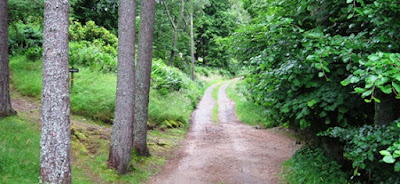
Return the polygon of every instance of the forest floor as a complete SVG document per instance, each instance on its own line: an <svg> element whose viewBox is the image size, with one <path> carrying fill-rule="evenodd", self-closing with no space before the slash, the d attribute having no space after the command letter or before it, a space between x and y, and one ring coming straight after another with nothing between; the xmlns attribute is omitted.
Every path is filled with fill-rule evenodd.
<svg viewBox="0 0 400 184"><path fill-rule="evenodd" d="M229 83L225 83L219 88L217 102L213 99L212 94L213 88L219 85L215 84L207 89L196 110L192 115L192 123L181 149L177 150L173 158L168 161L163 170L149 180L148 183L173 184L189 183L193 184L212 183L230 184L249 183L255 184L260 183L279 183L279 174L282 169L282 163L291 157L300 146L296 144L294 139L276 129L258 129L247 125L238 121L235 115L235 105L233 101L227 97L226 89ZM218 102L218 124L212 121L213 108Z"/></svg>

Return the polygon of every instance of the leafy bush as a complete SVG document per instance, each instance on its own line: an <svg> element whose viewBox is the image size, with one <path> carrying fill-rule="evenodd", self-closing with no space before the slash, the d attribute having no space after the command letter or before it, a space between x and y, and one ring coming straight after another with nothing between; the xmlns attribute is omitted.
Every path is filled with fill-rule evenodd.
<svg viewBox="0 0 400 184"><path fill-rule="evenodd" d="M109 45L115 47L117 47L118 43L118 38L108 30L103 27L97 26L94 21L88 21L83 27L80 22L75 21L72 19L70 19L70 24L71 24L69 29L70 33L70 40L73 41L87 41L92 42L95 40L100 40L106 44L104 45Z"/></svg>
<svg viewBox="0 0 400 184"><path fill-rule="evenodd" d="M380 104L380 99L373 95L377 89L381 91L386 94L390 94L394 93L396 96L396 98L400 98L400 76L399 72L400 62L400 53L387 53L377 52L379 53L372 54L368 56L368 60L365 62L360 62L359 68L351 73L354 75L351 75L346 79L342 81L342 85L346 86L351 83L356 84L354 89L356 93L362 94L362 98L370 97L369 99L365 99L366 102L370 102L374 100ZM365 87L361 87L358 83L365 83Z"/></svg>
<svg viewBox="0 0 400 184"><path fill-rule="evenodd" d="M31 47L26 50L25 55L29 60L34 61L38 60L42 58L42 51L43 51L42 47Z"/></svg>
<svg viewBox="0 0 400 184"><path fill-rule="evenodd" d="M327 157L322 150L318 148L304 147L297 151L293 158L292 158L284 164L284 173L283 177L288 183L293 184L315 184L319 183L334 184L347 184L346 175L340 170L341 166L331 158Z"/></svg>
<svg viewBox="0 0 400 184"><path fill-rule="evenodd" d="M43 40L42 33L42 29L40 26L31 24L27 24L19 23L20 22L12 24L9 28L9 45L11 52L11 53L15 53L17 50L21 49L23 50L28 49L32 47L41 47L42 45Z"/></svg>
<svg viewBox="0 0 400 184"><path fill-rule="evenodd" d="M388 127L384 126L377 126L365 125L361 127L342 128L338 127L328 129L328 131L318 134L322 136L327 136L338 139L344 143L344 157L352 162L352 166L354 170L354 176L360 176L364 174L361 179L366 179L375 182L387 181L385 183L393 183L393 181L400 182L400 175L394 173L393 169L389 169L393 166L381 162L382 157L381 157L380 153L386 156L383 161L395 162L394 158L388 155L395 150L390 149L386 152L382 150L396 144L396 142L400 140L400 127L394 124ZM386 172L380 172L384 170Z"/></svg>
<svg viewBox="0 0 400 184"><path fill-rule="evenodd" d="M89 67L94 70L106 72L116 72L117 68L117 58L116 51L108 46L104 46L100 44L95 45L97 42L92 43L84 41L78 42L71 42L70 45L69 56L70 54L70 65L73 66L79 65Z"/></svg>

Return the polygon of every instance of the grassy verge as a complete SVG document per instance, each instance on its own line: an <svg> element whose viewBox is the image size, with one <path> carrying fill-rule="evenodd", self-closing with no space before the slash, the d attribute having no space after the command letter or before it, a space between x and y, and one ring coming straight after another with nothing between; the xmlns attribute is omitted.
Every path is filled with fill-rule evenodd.
<svg viewBox="0 0 400 184"><path fill-rule="evenodd" d="M234 101L236 105L235 108L235 112L239 120L247 124L254 126L260 126L268 128L274 126L268 121L267 117L267 113L266 113L264 108L261 107L246 99L247 98L243 95L243 91L246 90L243 85L241 81L234 81L228 86L227 91L228 96Z"/></svg>
<svg viewBox="0 0 400 184"><path fill-rule="evenodd" d="M82 115L98 121L108 122L112 122L114 111L115 103L116 85L117 77L115 73L102 73L91 70L87 68L80 68L80 72L75 74L74 86L71 90L71 111L75 114ZM182 90L178 92L171 92L167 94L162 94L156 90L152 89L150 94L149 115L149 120L157 123L164 122L165 120L178 122L178 124L187 124L191 113L202 94L202 90ZM34 97L40 99L42 84L42 67L40 61L33 62L28 60L23 56L15 56L10 59L11 79L13 86L23 95Z"/></svg>
<svg viewBox="0 0 400 184"><path fill-rule="evenodd" d="M217 84L214 88L212 92L212 96L216 103L215 104L213 110L212 119L213 123L217 123L216 124L219 122L218 113L219 108L218 107L218 98L219 90L222 84L221 82L221 84Z"/></svg>
<svg viewBox="0 0 400 184"><path fill-rule="evenodd" d="M322 150L315 148L306 147L300 149L295 155L294 157L284 163L283 172L284 174L281 175L281 177L286 183L295 184L316 184L320 183L333 184L347 184L346 177L345 173L340 170L340 165L332 159L328 157L323 154Z"/></svg>
<svg viewBox="0 0 400 184"><path fill-rule="evenodd" d="M110 128L102 127L89 122L92 126L84 126L74 123L72 126L72 141L71 145L72 159L72 171L73 183L81 184L94 183L138 183L146 181L149 177L161 169L166 159L170 156L172 151L184 137L186 129L182 128L177 129L155 130L149 131L149 147L153 156L149 157L140 157L133 153L133 158L131 162L132 168L131 172L122 176L117 175L115 171L107 168L107 162L109 150L109 137ZM39 170L40 134L40 127L37 123L18 117L8 117L0 120L0 183L38 183ZM81 119L78 117L73 117L73 119Z"/></svg>

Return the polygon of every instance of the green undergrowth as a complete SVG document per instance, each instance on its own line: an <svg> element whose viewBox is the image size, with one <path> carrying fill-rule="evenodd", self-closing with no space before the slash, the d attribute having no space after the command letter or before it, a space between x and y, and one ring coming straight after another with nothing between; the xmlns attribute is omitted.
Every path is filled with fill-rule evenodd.
<svg viewBox="0 0 400 184"><path fill-rule="evenodd" d="M233 81L227 88L227 93L230 99L231 98L235 103L235 112L239 120L247 124L254 126L261 126L267 128L268 128L275 126L271 124L267 117L267 113L265 109L257 105L253 102L247 99L244 92L246 91L245 87L242 83L242 81Z"/></svg>
<svg viewBox="0 0 400 184"><path fill-rule="evenodd" d="M340 165L331 158L326 156L321 149L317 148L304 147L297 151L295 155L289 160L284 163L283 172L281 177L286 183L293 184L318 184L322 183L327 184L344 184L348 183L346 179L346 174L340 170Z"/></svg>
<svg viewBox="0 0 400 184"><path fill-rule="evenodd" d="M152 175L161 169L165 162L172 154L172 150L183 140L186 130L185 128L167 129L157 129L149 131L148 142L152 157L140 157L133 152L130 172L125 175L119 176L114 170L107 168L107 163L109 151L109 141L111 129L106 126L100 126L101 123L92 123L79 117L72 116L72 118L84 124L73 124L71 130L72 176L72 181L77 184L116 183L140 183L145 181ZM39 170L40 136L40 128L39 124L19 117L9 117L0 120L0 183L20 184L21 183L38 183Z"/></svg>
<svg viewBox="0 0 400 184"><path fill-rule="evenodd" d="M108 73L93 71L90 68L80 67L80 71L74 75L74 85L71 91L71 111L76 114L85 116L95 120L111 123L114 114L117 75L114 73ZM178 91L165 91L165 87L158 89L152 88L150 93L149 116L149 121L154 122L174 121L178 124L187 125L192 111L196 107L197 103L204 91L200 84L186 80L187 88L183 88ZM22 95L34 97L40 99L42 85L41 68L41 61L32 62L23 56L15 56L10 59L11 77L12 84ZM160 79L156 81L160 84Z"/></svg>

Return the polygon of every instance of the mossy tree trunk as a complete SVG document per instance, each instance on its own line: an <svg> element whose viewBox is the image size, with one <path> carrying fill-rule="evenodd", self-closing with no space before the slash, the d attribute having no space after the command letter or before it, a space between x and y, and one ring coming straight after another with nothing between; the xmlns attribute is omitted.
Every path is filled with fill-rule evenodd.
<svg viewBox="0 0 400 184"><path fill-rule="evenodd" d="M63 183L67 184L71 183L70 146L71 148L70 137L70 109L69 86L69 78L68 65L69 61L68 48L69 22L69 0L45 0L44 5L44 22L43 45L43 76L42 99L42 127L40 145L41 149L40 154L40 179L41 183Z"/></svg>
<svg viewBox="0 0 400 184"><path fill-rule="evenodd" d="M112 131L109 159L109 167L117 169L118 174L122 174L126 173L130 162L133 144L133 137L134 107L134 102L135 64L135 35L136 25L135 21L136 13L136 0L120 0L119 12L118 35L119 40L118 45L118 75L115 114L115 118Z"/></svg>
<svg viewBox="0 0 400 184"><path fill-rule="evenodd" d="M3 117L16 114L11 105L10 95L9 88L9 67L8 44L8 0L0 0L0 118Z"/></svg>
<svg viewBox="0 0 400 184"><path fill-rule="evenodd" d="M147 128L148 112L149 96L152 61L153 37L154 27L155 5L155 0L148 0L146 1L142 1L141 6L142 7L141 14L139 33L138 54L138 58L136 70L135 98L134 137L134 146L138 154L142 156L150 156L150 154L147 145Z"/></svg>

